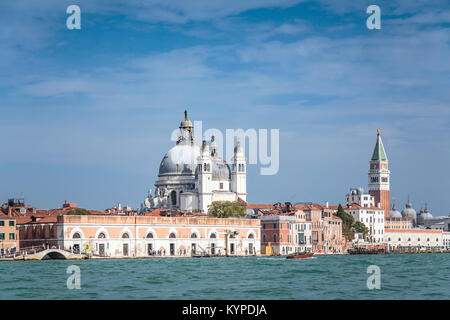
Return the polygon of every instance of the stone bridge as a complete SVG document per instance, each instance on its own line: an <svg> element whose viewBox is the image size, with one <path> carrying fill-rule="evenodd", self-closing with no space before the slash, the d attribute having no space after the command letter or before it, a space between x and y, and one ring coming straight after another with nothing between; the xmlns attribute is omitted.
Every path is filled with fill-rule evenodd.
<svg viewBox="0 0 450 320"><path fill-rule="evenodd" d="M85 259L87 255L81 254L73 253L69 251L53 248L54 249L48 249L44 250L34 253L29 253L25 255L18 257L15 258L18 260L48 260L53 259L66 260Z"/></svg>

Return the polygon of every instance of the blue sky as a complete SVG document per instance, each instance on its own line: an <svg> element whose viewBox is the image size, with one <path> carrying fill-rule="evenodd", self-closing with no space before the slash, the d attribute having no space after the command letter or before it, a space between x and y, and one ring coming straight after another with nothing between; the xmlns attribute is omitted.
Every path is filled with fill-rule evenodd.
<svg viewBox="0 0 450 320"><path fill-rule="evenodd" d="M280 171L274 176L261 176L257 165L248 168L248 202L305 201L341 203L350 187L367 186L368 162L375 143L377 128L381 128L391 170L391 196L402 209L409 193L417 211L426 202L434 215L447 215L450 210L449 192L450 188L450 76L450 6L447 0L335 1L255 0L201 1L161 0L157 1L119 0L76 1L54 0L3 0L0 4L0 135L2 144L0 198L25 197L28 204L43 208L59 207L66 198L86 208L103 209L120 203L138 206L154 183L161 159L173 144L169 136L188 108L191 120L203 120L203 128L255 128L280 128ZM78 4L82 12L82 30L66 30L67 5ZM368 30L366 9L372 3L381 7L382 30Z"/></svg>

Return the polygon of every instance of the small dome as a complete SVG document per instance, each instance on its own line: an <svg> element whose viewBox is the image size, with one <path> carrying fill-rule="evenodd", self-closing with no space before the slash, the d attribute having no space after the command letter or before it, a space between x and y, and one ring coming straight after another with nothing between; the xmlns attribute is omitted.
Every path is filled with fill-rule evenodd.
<svg viewBox="0 0 450 320"><path fill-rule="evenodd" d="M185 119L181 121L180 126L180 128L189 128L193 127L192 122L188 119L187 114L187 110L184 111L185 117Z"/></svg>
<svg viewBox="0 0 450 320"><path fill-rule="evenodd" d="M212 180L231 180L231 171L229 165L221 158L217 155L213 157L212 158Z"/></svg>
<svg viewBox="0 0 450 320"><path fill-rule="evenodd" d="M186 128L193 127L192 122L190 120L186 119L185 119L183 120L182 120L180 124L180 128Z"/></svg>
<svg viewBox="0 0 450 320"><path fill-rule="evenodd" d="M395 208L395 203L394 203L391 210L390 211L390 217L395 218L402 218L402 214Z"/></svg>
<svg viewBox="0 0 450 320"><path fill-rule="evenodd" d="M189 174L194 175L197 163L197 159L200 155L200 149L196 144L188 145L178 144L168 151L164 157L161 162L159 171L159 175L172 174Z"/></svg>
<svg viewBox="0 0 450 320"><path fill-rule="evenodd" d="M433 219L433 217L431 213L429 211L427 207L426 206L425 210L421 211L421 212L420 216L419 216L421 220L426 220Z"/></svg>
<svg viewBox="0 0 450 320"><path fill-rule="evenodd" d="M403 217L407 218L411 218L415 219L417 218L417 214L414 208L412 208L412 205L408 198L408 201L405 206L405 210L404 208L401 213Z"/></svg>

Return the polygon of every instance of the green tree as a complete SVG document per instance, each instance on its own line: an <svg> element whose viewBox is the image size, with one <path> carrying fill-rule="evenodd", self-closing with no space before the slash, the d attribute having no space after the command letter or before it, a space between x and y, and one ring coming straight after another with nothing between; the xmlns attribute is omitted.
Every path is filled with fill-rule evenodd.
<svg viewBox="0 0 450 320"><path fill-rule="evenodd" d="M208 215L213 217L220 218L237 217L246 215L246 210L244 206L240 203L236 201L233 202L229 201L214 201L208 207Z"/></svg>
<svg viewBox="0 0 450 320"><path fill-rule="evenodd" d="M72 209L65 214L67 215L91 215L91 214L88 210L80 208L74 208L76 209Z"/></svg>
<svg viewBox="0 0 450 320"><path fill-rule="evenodd" d="M356 221L353 226L354 229L356 233L362 233L364 238L366 238L369 233L369 230L365 224L359 221Z"/></svg>
<svg viewBox="0 0 450 320"><path fill-rule="evenodd" d="M338 209L335 215L341 219L343 223L342 228L343 235L346 237L347 241L350 241L354 239L354 234L352 230L355 221L354 220L353 216L352 216L346 212L345 211L341 205L342 204L339 204Z"/></svg>

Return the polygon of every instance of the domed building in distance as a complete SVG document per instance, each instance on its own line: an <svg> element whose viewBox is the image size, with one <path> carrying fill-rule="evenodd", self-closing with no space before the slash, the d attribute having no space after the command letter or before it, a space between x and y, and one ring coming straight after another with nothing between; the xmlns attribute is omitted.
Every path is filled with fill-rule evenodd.
<svg viewBox="0 0 450 320"><path fill-rule="evenodd" d="M232 160L232 168L217 154L217 147L213 135L209 144L204 140L201 147L195 143L194 134L194 128L185 111L185 118L181 121L179 135L175 146L166 153L161 162L159 170L158 179L155 183L155 195L151 195L151 190L141 206L141 212L151 211L155 209L163 209L181 211L208 211L208 206L214 201L237 201L239 197L246 202L246 160L243 149L238 142L234 149L234 154Z"/></svg>
<svg viewBox="0 0 450 320"><path fill-rule="evenodd" d="M391 210L390 211L390 217L393 218L401 218L403 217L400 211L397 210L395 206L395 202L394 202Z"/></svg>
<svg viewBox="0 0 450 320"><path fill-rule="evenodd" d="M425 208L423 211L421 208L418 218L418 224L422 225L423 224L424 224L426 220L430 220L433 219L433 215L429 212L427 205L428 204L425 204Z"/></svg>
<svg viewBox="0 0 450 320"><path fill-rule="evenodd" d="M409 196L408 197L408 201L405 206L401 213L403 217L413 222L413 226L416 226L417 224L417 215L416 211L412 206Z"/></svg>

